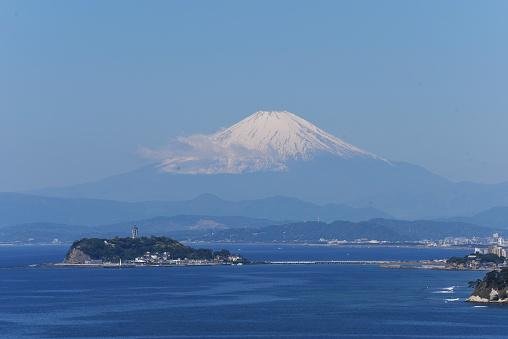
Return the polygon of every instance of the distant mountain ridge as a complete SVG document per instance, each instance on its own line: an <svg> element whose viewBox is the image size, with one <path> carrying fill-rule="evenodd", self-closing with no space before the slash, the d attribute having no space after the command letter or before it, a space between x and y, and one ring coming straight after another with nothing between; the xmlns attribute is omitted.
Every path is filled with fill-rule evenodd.
<svg viewBox="0 0 508 339"><path fill-rule="evenodd" d="M406 241L435 240L443 239L447 237L486 237L499 230L460 222L444 222L424 220L410 221L379 219L375 219L358 223L343 221L336 221L329 223L311 221L267 226L259 229L239 229L219 230L201 235L197 234L191 235L191 240L210 241L247 242L319 242L323 240L341 240L352 241L358 239L364 239L395 242Z"/></svg>
<svg viewBox="0 0 508 339"><path fill-rule="evenodd" d="M211 194L205 194L191 200L168 202L162 201L128 202L94 199L81 199L45 197L15 193L0 193L0 227L11 225L40 222L80 225L90 225L110 224L162 216L191 215L230 216L271 220L272 223L278 220L331 220L340 219L357 221L390 216L373 208L355 208L343 205L330 204L322 206L287 197L273 197L262 199L236 202L223 200Z"/></svg>
<svg viewBox="0 0 508 339"><path fill-rule="evenodd" d="M303 242L316 243L322 240L346 240L365 239L385 241L401 241L436 240L448 237L485 237L504 230L485 227L459 222L422 220L408 221L385 219L376 219L360 222L336 221L329 223L315 221L284 223L275 223L265 220L236 217L190 216L177 216L173 217L160 217L92 227L86 226L67 225L46 223L35 223L11 226L0 228L0 242L18 241L38 243L56 240L70 242L80 238L129 236L132 224L139 225L140 234L144 236L170 236L179 240L223 242Z"/></svg>
<svg viewBox="0 0 508 339"><path fill-rule="evenodd" d="M19 224L8 226L0 227L0 242L12 242L14 241L39 243L44 242L50 242L55 239L67 242L87 237L106 237L129 236L133 225L139 226L140 231L140 235L148 236L153 235L179 235L186 232L199 232L205 230L209 232L220 230L235 228L259 228L279 223L276 221L244 217L228 216L182 215L167 217L155 217L146 219L132 220L96 226L91 226L64 224L45 222L38 222Z"/></svg>

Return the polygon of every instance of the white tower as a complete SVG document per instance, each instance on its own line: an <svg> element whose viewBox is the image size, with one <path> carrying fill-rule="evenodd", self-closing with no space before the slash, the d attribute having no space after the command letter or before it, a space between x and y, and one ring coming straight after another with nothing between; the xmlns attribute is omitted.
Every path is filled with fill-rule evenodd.
<svg viewBox="0 0 508 339"><path fill-rule="evenodd" d="M138 231L139 231L137 226L134 225L132 228L131 233L131 237L132 239L136 239L138 236Z"/></svg>

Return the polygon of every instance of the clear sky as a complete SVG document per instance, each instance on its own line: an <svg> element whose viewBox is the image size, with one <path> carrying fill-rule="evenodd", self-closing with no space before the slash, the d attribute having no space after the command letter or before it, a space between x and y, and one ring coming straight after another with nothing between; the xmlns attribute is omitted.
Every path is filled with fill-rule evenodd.
<svg viewBox="0 0 508 339"><path fill-rule="evenodd" d="M259 109L284 109L294 112L351 143L387 158L415 163L454 180L496 182L508 180L508 1L294 1L3 1L0 6L0 191L17 190L82 182L131 170L147 162L137 154L140 147L161 147L173 136L210 132L233 123Z"/></svg>

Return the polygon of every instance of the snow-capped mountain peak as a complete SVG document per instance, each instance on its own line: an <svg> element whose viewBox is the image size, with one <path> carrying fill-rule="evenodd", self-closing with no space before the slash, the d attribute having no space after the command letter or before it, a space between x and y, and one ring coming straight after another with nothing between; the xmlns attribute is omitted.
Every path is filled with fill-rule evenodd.
<svg viewBox="0 0 508 339"><path fill-rule="evenodd" d="M164 172L195 174L241 173L265 170L279 171L287 169L287 161L292 160L307 161L320 154L329 154L346 159L357 157L385 160L352 145L324 131L300 117L290 112L284 111L258 111L230 127L210 135L197 135L181 138L174 142L168 150L160 151L149 151L150 155L160 160L160 167Z"/></svg>
<svg viewBox="0 0 508 339"><path fill-rule="evenodd" d="M318 152L327 152L343 157L364 156L375 157L369 153L343 141L320 129L311 123L290 112L284 111L258 111L234 125L213 135L213 140L227 147L235 145L263 153L272 152L277 155L283 160L290 159L306 159Z"/></svg>

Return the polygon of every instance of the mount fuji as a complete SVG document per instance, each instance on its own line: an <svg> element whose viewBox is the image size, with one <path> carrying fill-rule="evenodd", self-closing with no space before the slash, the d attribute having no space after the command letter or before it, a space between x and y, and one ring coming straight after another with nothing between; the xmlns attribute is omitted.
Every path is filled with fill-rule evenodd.
<svg viewBox="0 0 508 339"><path fill-rule="evenodd" d="M230 127L211 135L199 135L177 139L165 149L161 151L146 150L146 153L159 161L159 166L162 172L188 174L237 174L269 170L274 171L284 171L288 169L287 163L292 160L308 161L319 155L329 155L344 159L360 158L384 160L374 155L337 138L294 114L286 111L259 111Z"/></svg>
<svg viewBox="0 0 508 339"><path fill-rule="evenodd" d="M144 154L155 160L154 164L131 172L106 178L98 181L69 187L44 189L35 193L52 196L108 199L130 201L157 200L187 200L204 193L209 193L231 200L257 199L272 196L288 196L318 203L338 203L358 207L374 207L401 218L441 217L472 214L495 206L508 205L508 183L495 185L467 183L456 183L432 173L421 167L407 163L391 161L350 144L328 133L293 113L282 111L261 111L253 114L230 127L210 135L196 135L178 138L161 150L144 149Z"/></svg>

